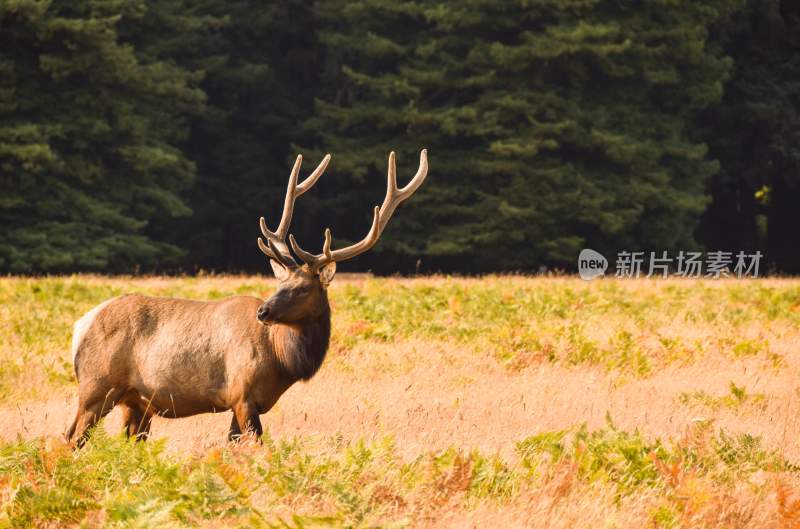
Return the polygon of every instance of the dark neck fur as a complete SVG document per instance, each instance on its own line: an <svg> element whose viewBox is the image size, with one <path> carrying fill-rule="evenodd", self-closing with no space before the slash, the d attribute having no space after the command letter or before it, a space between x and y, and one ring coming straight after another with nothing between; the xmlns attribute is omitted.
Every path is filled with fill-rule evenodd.
<svg viewBox="0 0 800 529"><path fill-rule="evenodd" d="M293 324L283 324L281 330L273 335L274 339L281 342L275 344L276 352L281 368L285 375L293 381L310 379L317 372L325 357L329 344L331 327L330 318L330 309L326 298L323 311L320 316Z"/></svg>

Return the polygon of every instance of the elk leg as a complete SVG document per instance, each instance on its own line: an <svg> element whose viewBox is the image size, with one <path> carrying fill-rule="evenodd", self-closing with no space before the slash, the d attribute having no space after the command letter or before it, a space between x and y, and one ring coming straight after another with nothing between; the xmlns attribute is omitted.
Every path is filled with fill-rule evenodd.
<svg viewBox="0 0 800 529"><path fill-rule="evenodd" d="M75 421L69 432L68 441L72 443L74 438L74 444L79 448L83 446L88 438L89 434L89 429L112 410L122 392L113 388L102 394L96 392L87 399L80 399L77 413Z"/></svg>
<svg viewBox="0 0 800 529"><path fill-rule="evenodd" d="M96 403L86 407L78 413L76 420L76 427L73 432L74 437L70 436L70 441L74 440L74 444L77 448L81 448L88 439L92 427L96 425L99 420L111 410L105 409L101 403Z"/></svg>
<svg viewBox="0 0 800 529"><path fill-rule="evenodd" d="M241 402L233 407L234 415L240 431L244 434L253 433L258 441L260 442L263 431L257 408L248 402Z"/></svg>
<svg viewBox="0 0 800 529"><path fill-rule="evenodd" d="M136 420L134 418L135 412L129 405L125 404L120 404L120 407L122 415L122 419L126 435L128 438L132 435L135 435L136 431L132 431L132 422Z"/></svg>
<svg viewBox="0 0 800 529"><path fill-rule="evenodd" d="M79 408L74 420L65 435L66 437L67 442L70 442L75 432L77 426L78 420L80 417L81 413Z"/></svg>
<svg viewBox="0 0 800 529"><path fill-rule="evenodd" d="M233 413L228 435L228 440L232 442L238 441L242 434L237 418L235 413Z"/></svg>
<svg viewBox="0 0 800 529"><path fill-rule="evenodd" d="M127 438L134 437L138 441L145 440L149 437L152 415L147 413L139 407L135 405L125 404L120 404L123 412L123 420L125 424Z"/></svg>

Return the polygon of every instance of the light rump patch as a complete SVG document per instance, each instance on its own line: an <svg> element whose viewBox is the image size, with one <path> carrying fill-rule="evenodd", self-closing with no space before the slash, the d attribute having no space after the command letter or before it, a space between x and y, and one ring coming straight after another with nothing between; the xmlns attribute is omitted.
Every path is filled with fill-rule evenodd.
<svg viewBox="0 0 800 529"><path fill-rule="evenodd" d="M79 319L75 324L73 328L73 333L71 349L73 365L76 373L78 368L77 363L77 354L86 334L97 316L105 307L117 299L118 298L112 298L96 306Z"/></svg>

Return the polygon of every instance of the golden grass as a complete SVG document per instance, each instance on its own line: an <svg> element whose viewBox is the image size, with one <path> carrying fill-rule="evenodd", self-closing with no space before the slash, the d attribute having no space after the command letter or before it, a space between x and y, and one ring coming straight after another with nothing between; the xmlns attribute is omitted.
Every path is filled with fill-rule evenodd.
<svg viewBox="0 0 800 529"><path fill-rule="evenodd" d="M354 491L369 490L352 513L330 483L306 468L310 489L278 493L273 481L258 481L262 468L282 468L266 461L270 447L226 447L227 413L176 420L158 419L152 431L166 443L163 459L188 462L220 458L234 470L216 473L234 491L238 468L250 492L235 501L273 523L278 517L298 526L314 521L292 521L292 515L333 517L325 523L361 526L392 523L417 527L800 527L800 420L800 280L604 280L587 283L578 279L521 277L385 279L345 275L336 279L332 291L334 336L328 359L315 379L292 387L262 420L275 443L302 441L301 453L315 461L338 461L362 440L372 447L393 440L391 456L370 460L368 472L348 475ZM258 277L120 278L77 276L66 278L0 278L0 438L8 441L60 436L72 417L75 391L68 351L70 324L95 303L126 291L209 299L235 294L268 295L275 282ZM677 448L645 465L655 476L653 484L621 492L613 474L589 471L579 442L570 457L547 455L535 475L526 475L518 442L556 432L607 431L610 418L616 430ZM780 468L766 463L722 473L703 463L706 451L725 460L718 434L756 440L760 450L788 463ZM486 460L496 458L508 469L509 487L476 494ZM454 449L460 455L439 469L402 474L402 465L433 460ZM114 524L106 505L90 508L79 518L90 527ZM10 482L0 476L0 501L10 521L17 501ZM244 518L228 513L219 518L178 520L191 525L241 524ZM106 422L107 430L117 432L120 419L113 413ZM43 517L30 523L45 526Z"/></svg>

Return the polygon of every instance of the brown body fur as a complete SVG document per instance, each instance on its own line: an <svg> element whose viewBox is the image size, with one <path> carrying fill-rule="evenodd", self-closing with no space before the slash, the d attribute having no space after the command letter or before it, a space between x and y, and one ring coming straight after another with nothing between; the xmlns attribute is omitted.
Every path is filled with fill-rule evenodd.
<svg viewBox="0 0 800 529"><path fill-rule="evenodd" d="M146 437L153 414L168 417L183 417L201 413L230 410L234 412L230 434L233 438L250 429L259 437L262 432L258 415L267 412L295 381L312 377L324 359L330 332L330 313L324 289L320 287L317 295L294 301L296 306L315 305L322 308L301 312L302 319L287 323L262 323L255 316L263 301L256 298L241 296L210 302L128 295L116 298L96 308L76 324L76 337L73 347L75 370L80 385L78 411L67 438L81 445L87 430L116 405L122 406L128 435ZM300 278L297 282L313 282L313 278Z"/></svg>

